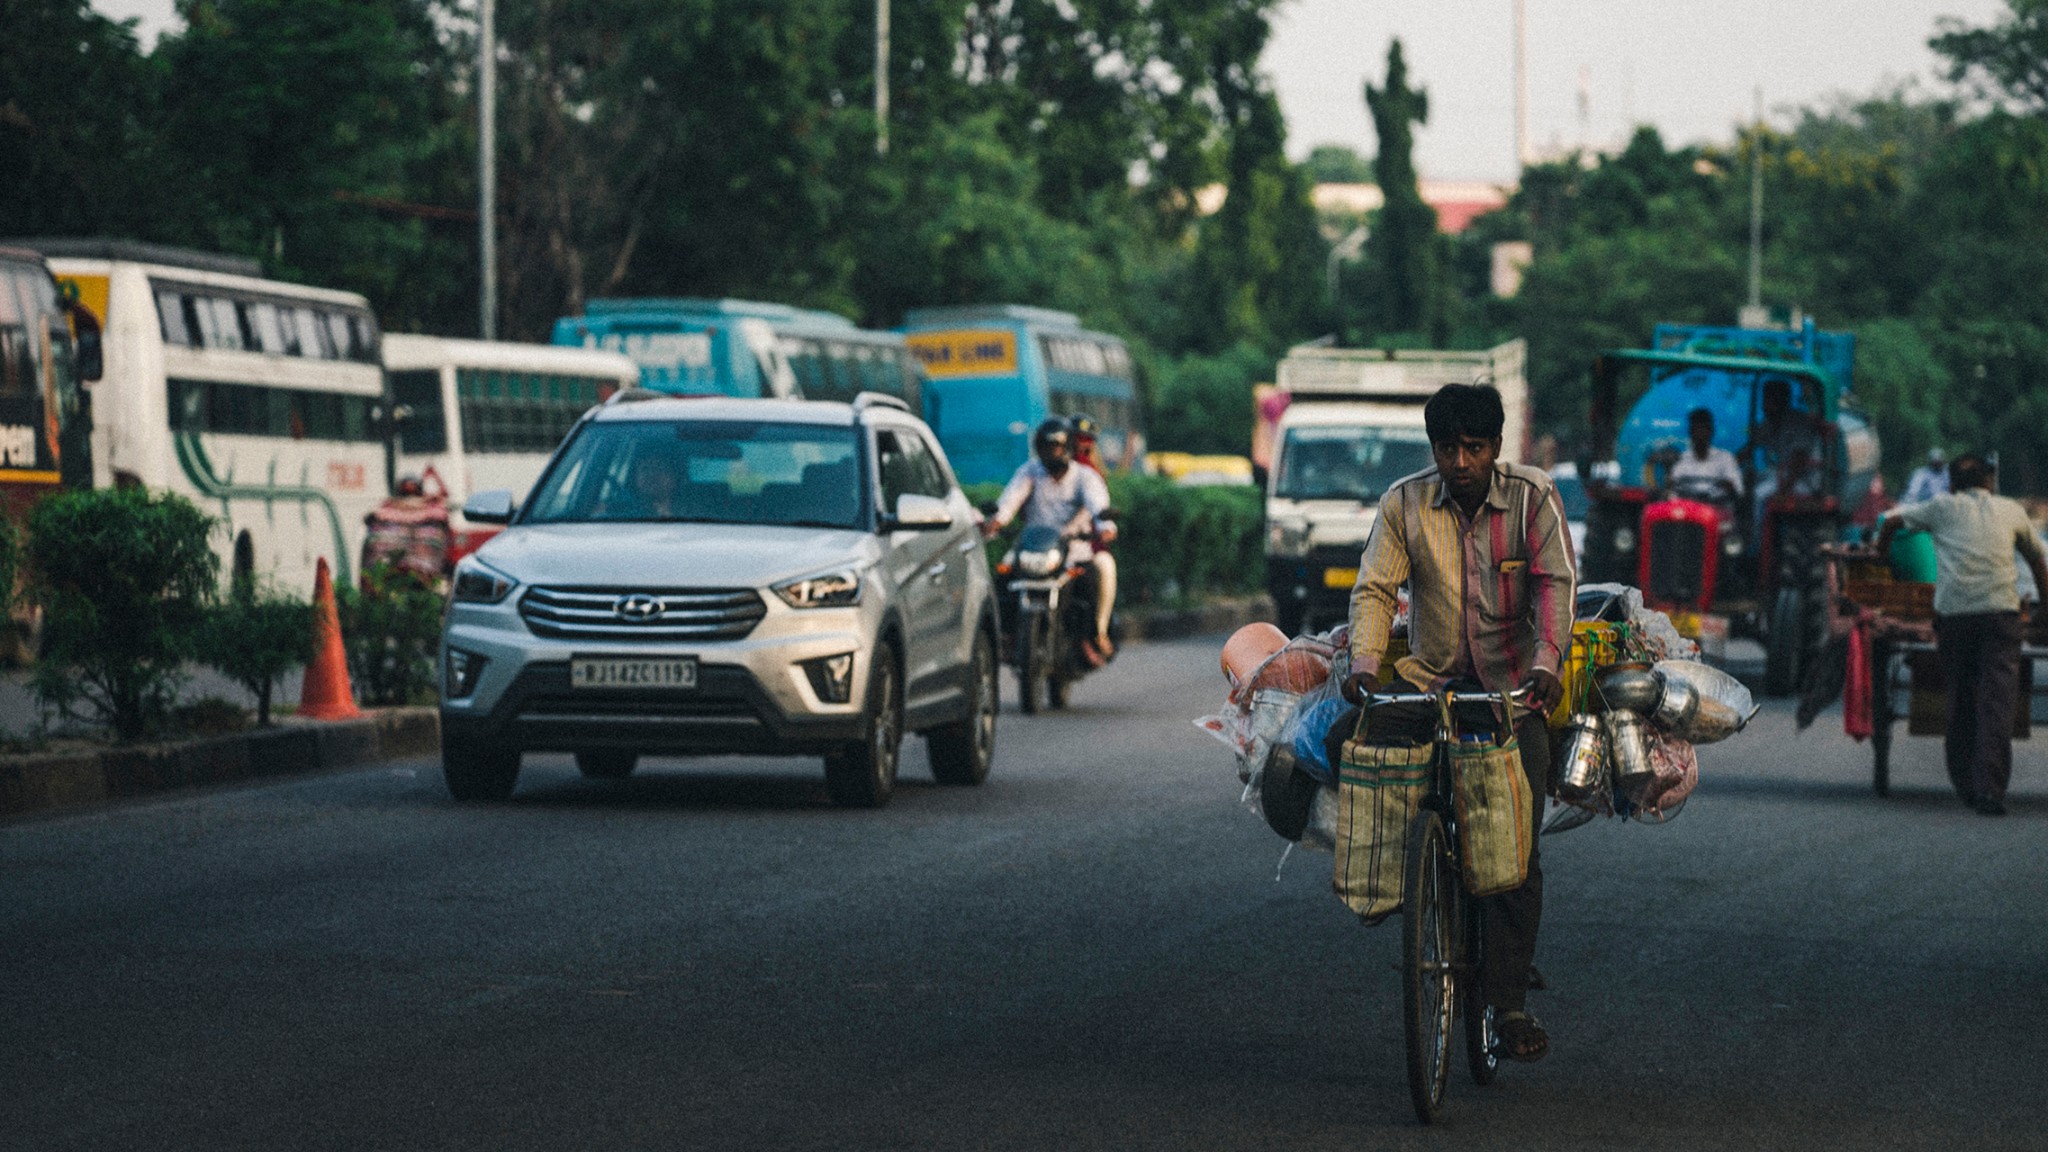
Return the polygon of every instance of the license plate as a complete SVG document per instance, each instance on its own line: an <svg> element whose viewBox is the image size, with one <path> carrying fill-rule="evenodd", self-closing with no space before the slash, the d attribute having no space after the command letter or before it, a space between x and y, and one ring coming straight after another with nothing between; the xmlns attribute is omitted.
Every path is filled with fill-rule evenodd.
<svg viewBox="0 0 2048 1152"><path fill-rule="evenodd" d="M698 665L695 658L633 659L608 659L589 658L571 660L571 686L577 689L694 689L697 685Z"/></svg>
<svg viewBox="0 0 2048 1152"><path fill-rule="evenodd" d="M1337 588L1350 589L1356 585L1359 570L1355 568L1326 568L1323 575L1323 582L1326 588Z"/></svg>

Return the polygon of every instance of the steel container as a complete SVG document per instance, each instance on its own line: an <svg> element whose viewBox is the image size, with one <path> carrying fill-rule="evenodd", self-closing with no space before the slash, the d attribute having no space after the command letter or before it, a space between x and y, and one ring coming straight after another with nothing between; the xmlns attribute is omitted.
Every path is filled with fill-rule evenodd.
<svg viewBox="0 0 2048 1152"><path fill-rule="evenodd" d="M1565 800L1580 800L1598 795L1607 785L1609 761L1602 722L1596 714L1581 714L1567 724L1559 776L1558 793Z"/></svg>
<svg viewBox="0 0 2048 1152"><path fill-rule="evenodd" d="M1662 693L1656 707L1650 716L1651 722L1668 732L1682 732L1692 723L1700 708L1700 696L1696 687L1689 681L1675 677L1665 677L1658 673L1657 678L1662 683Z"/></svg>
<svg viewBox="0 0 2048 1152"><path fill-rule="evenodd" d="M1635 712L1624 710L1611 710L1605 718L1616 785L1626 790L1655 778L1656 772L1649 755L1649 734L1646 720Z"/></svg>
<svg viewBox="0 0 2048 1152"><path fill-rule="evenodd" d="M1609 710L1623 710L1646 715L1657 707L1662 691L1662 681L1645 665L1625 665L1613 667L1600 675L1598 685L1600 695Z"/></svg>

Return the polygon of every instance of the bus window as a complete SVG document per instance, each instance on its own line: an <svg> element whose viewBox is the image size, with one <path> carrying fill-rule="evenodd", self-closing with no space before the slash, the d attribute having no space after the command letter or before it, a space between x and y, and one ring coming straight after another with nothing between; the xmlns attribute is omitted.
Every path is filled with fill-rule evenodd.
<svg viewBox="0 0 2048 1152"><path fill-rule="evenodd" d="M208 296L196 298L204 348L239 351L244 349L240 322L234 300L219 297Z"/></svg>
<svg viewBox="0 0 2048 1152"><path fill-rule="evenodd" d="M184 300L181 294L173 290L159 289L155 294L163 339L166 344L183 347L192 345L191 330L188 324Z"/></svg>
<svg viewBox="0 0 2048 1152"><path fill-rule="evenodd" d="M295 347L288 348L284 333L285 329L279 322L277 305L267 302L256 302L246 306L246 313L254 333L256 346L265 352L273 354L296 354Z"/></svg>
<svg viewBox="0 0 2048 1152"><path fill-rule="evenodd" d="M35 354L36 342L28 303L19 292L19 276L10 266L0 265L0 395L14 397L26 393L39 374Z"/></svg>

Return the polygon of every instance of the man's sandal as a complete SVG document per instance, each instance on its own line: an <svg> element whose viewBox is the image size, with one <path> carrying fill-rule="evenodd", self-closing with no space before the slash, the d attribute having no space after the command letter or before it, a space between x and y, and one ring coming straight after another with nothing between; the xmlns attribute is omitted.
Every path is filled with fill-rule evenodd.
<svg viewBox="0 0 2048 1152"><path fill-rule="evenodd" d="M1495 1022L1500 1055L1517 1062L1530 1063L1540 1060L1548 1053L1548 1037L1540 1022L1526 1011L1512 1011L1500 1015Z"/></svg>

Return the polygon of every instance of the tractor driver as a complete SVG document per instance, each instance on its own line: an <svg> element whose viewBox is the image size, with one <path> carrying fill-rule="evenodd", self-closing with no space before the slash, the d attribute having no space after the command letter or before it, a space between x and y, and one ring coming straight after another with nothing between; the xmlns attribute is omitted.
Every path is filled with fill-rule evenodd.
<svg viewBox="0 0 2048 1152"><path fill-rule="evenodd" d="M1731 504L1740 498L1744 487L1740 468L1733 452L1713 445L1715 422L1712 412L1705 408L1691 410L1688 419L1689 448L1672 464L1668 475L1671 486L1676 489L1711 493L1707 502L1718 504Z"/></svg>

